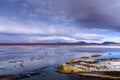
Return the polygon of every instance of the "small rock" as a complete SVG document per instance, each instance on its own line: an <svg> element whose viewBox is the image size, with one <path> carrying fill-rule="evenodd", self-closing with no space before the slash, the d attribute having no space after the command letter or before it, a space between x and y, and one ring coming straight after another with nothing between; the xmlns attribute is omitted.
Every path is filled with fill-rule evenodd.
<svg viewBox="0 0 120 80"><path fill-rule="evenodd" d="M98 54L94 54L90 56L93 57L99 57L103 55Z"/></svg>
<svg viewBox="0 0 120 80"><path fill-rule="evenodd" d="M27 77L30 77L30 74L27 74Z"/></svg>
<svg viewBox="0 0 120 80"><path fill-rule="evenodd" d="M89 59L89 57L87 56L84 56L80 58L84 59Z"/></svg>
<svg viewBox="0 0 120 80"><path fill-rule="evenodd" d="M76 59L73 59L69 61L68 60L67 64L76 63L80 61Z"/></svg>

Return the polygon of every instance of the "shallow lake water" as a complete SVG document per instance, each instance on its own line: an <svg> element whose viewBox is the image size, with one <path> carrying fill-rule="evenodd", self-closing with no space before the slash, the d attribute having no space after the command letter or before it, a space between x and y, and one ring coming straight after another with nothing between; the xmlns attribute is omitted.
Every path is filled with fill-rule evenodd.
<svg viewBox="0 0 120 80"><path fill-rule="evenodd" d="M93 47L89 47L71 46L0 46L0 76L9 76L7 75L16 76L21 76L21 79L19 80L100 80L98 79L93 79L82 77L77 76L73 75L60 74L56 72L56 69L60 64L65 63L65 62L74 58L80 59L83 56L91 56L91 54L96 54L96 53L104 55L101 57L110 58L120 58L120 48L107 48ZM24 77L22 76L26 75L29 77Z"/></svg>

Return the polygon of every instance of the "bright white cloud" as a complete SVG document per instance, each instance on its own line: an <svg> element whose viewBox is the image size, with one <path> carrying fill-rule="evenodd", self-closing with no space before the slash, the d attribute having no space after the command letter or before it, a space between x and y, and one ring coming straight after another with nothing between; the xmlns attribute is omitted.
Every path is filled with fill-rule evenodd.
<svg viewBox="0 0 120 80"><path fill-rule="evenodd" d="M59 42L57 41L62 42L77 42L78 40L73 38L61 36L53 36L43 37L37 36L33 36L29 39L33 40L46 41L52 41L57 42L55 41Z"/></svg>
<svg viewBox="0 0 120 80"><path fill-rule="evenodd" d="M113 37L109 36L105 38L102 42L106 41L115 42L120 42L120 37Z"/></svg>
<svg viewBox="0 0 120 80"><path fill-rule="evenodd" d="M64 41L73 41L88 40L95 41L95 40L99 41L105 38L105 36L103 35L99 35L91 33L86 33L82 32L82 30L80 31L77 27L64 24L49 24L45 22L40 21L38 22L30 21L26 21L22 22L16 19L12 18L13 19L9 18L9 19L4 17L0 17L0 33L3 34L10 34L25 35L29 35L29 37L33 39L34 37L34 39L45 40L52 40L61 41L59 40Z"/></svg>

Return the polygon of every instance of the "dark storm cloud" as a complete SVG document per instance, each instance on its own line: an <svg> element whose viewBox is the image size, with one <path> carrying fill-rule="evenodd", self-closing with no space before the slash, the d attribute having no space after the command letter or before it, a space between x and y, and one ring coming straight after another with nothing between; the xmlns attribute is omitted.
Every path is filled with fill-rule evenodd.
<svg viewBox="0 0 120 80"><path fill-rule="evenodd" d="M26 4L28 4L28 5L33 7L36 9L34 9L37 15L49 15L53 17L54 18L60 18L62 21L62 19L66 18L68 20L72 20L77 23L79 23L83 27L88 28L92 28L107 29L111 29L113 30L120 31L120 26L119 28L120 24L119 22L120 20L120 0L26 0ZM64 15L64 18L63 17Z"/></svg>
<svg viewBox="0 0 120 80"><path fill-rule="evenodd" d="M90 28L95 28L106 29L110 29L118 31L120 31L120 22L119 24L120 18L120 9L119 11L120 5L119 6L120 2L119 0L103 0L105 1L99 0L73 0L75 1L71 1L70 5L71 5L70 11L68 15L73 19L75 19L73 20L81 25L83 25L83 27Z"/></svg>

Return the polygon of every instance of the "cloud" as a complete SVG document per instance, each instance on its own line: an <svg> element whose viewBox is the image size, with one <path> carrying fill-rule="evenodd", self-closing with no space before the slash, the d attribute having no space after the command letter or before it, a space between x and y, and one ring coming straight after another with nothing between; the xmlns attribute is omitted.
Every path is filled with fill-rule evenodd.
<svg viewBox="0 0 120 80"><path fill-rule="evenodd" d="M18 2L20 0L8 0L11 2Z"/></svg>
<svg viewBox="0 0 120 80"><path fill-rule="evenodd" d="M103 35L94 34L90 33L92 34L82 33L75 33L77 34L73 34L73 38L74 37L78 39L85 40L90 40L97 41L98 39L98 41L103 39L107 36Z"/></svg>
<svg viewBox="0 0 120 80"><path fill-rule="evenodd" d="M102 30L109 30L113 32L120 31L120 22L119 24L120 18L120 12L119 8L120 8L119 2L120 2L119 0L103 0L105 1L97 0L25 0L21 1L17 0L9 0L9 2L6 0L2 1L5 2L6 6L1 2L0 9L1 13L0 14L5 14L6 11L6 17L2 17L0 16L0 34L4 35L17 36L26 36L23 38L30 39L34 39L50 41L49 40L55 41L53 40L60 41L82 41L80 40L89 41L101 41L110 40L109 34L110 33L108 33L104 31L104 33L100 32ZM112 36L111 39L112 40L118 41L120 39L115 36L113 36L116 37L114 40ZM76 27L76 24L79 24L79 26L77 25ZM88 31L85 29L89 29ZM98 32L96 31L94 30L98 30ZM13 18L8 18L11 17Z"/></svg>
<svg viewBox="0 0 120 80"><path fill-rule="evenodd" d="M95 41L95 40L99 41L105 38L105 36L104 35L100 35L91 33L86 33L79 30L80 29L73 25L68 25L64 23L65 24L58 24L52 23L50 24L46 22L41 21L37 22L33 21L23 21L25 22L17 20L16 18L0 17L0 34L4 35L15 36L27 36L23 38L29 39L42 40L46 40L51 41L49 40L64 41L73 41L88 40Z"/></svg>
<svg viewBox="0 0 120 80"><path fill-rule="evenodd" d="M120 20L120 9L119 11L120 5L119 6L120 1L118 0L103 0L105 1L97 0L56 0L58 1L54 0L26 0L26 3L34 7L35 8L35 12L39 14L40 16L41 14L54 16L61 19L61 16L65 16L62 19L66 19L65 18L69 20L70 19L71 19L75 22L81 25L80 26L80 27L89 28L107 29L115 30L116 31L120 31L120 26L119 28L120 24L119 22Z"/></svg>
<svg viewBox="0 0 120 80"><path fill-rule="evenodd" d="M120 31L120 26L119 28L120 24L119 22L120 20L120 12L119 8L120 8L119 2L120 2L119 0L103 0L105 1L97 0L79 0L79 1L77 0L77 2L73 1L72 0L73 4L72 2L71 5L75 5L71 8L70 15L75 21L76 22L80 24L81 25L82 25L87 28L93 28L106 29L110 29L118 31Z"/></svg>
<svg viewBox="0 0 120 80"><path fill-rule="evenodd" d="M37 36L33 36L29 39L34 40L36 40L46 42L44 41L52 42L50 41L57 42L75 42L79 41L79 40L72 38L65 36L67 37L63 36L53 36L43 37Z"/></svg>
<svg viewBox="0 0 120 80"><path fill-rule="evenodd" d="M119 11L120 5L119 6L120 1L118 0L103 0L105 1L97 0L25 0L21 1L17 0L3 0L5 1L1 1L0 6L1 7L0 10L2 15L16 16L20 18L22 20L27 20L31 19L38 20L45 18L50 19L56 21L62 21L66 22L69 21L73 21L78 24L82 27L91 29L92 28L105 29L109 29L117 31L120 31L120 22L119 24L120 18L120 9ZM6 4L6 6L3 5Z"/></svg>
<svg viewBox="0 0 120 80"><path fill-rule="evenodd" d="M11 34L24 34L28 35L26 34L31 35L44 35L42 36L48 35L46 36L53 35L67 35L67 33L73 34L73 33L77 31L78 32L77 28L63 24L50 24L46 22L40 21L39 22L33 21L24 21L24 22L22 21L11 19L0 17L0 33L1 33L5 34L4 33L8 34L6 33Z"/></svg>
<svg viewBox="0 0 120 80"><path fill-rule="evenodd" d="M112 37L108 36L110 37L105 37L103 41L102 42L108 41L113 42L120 42L120 37Z"/></svg>

